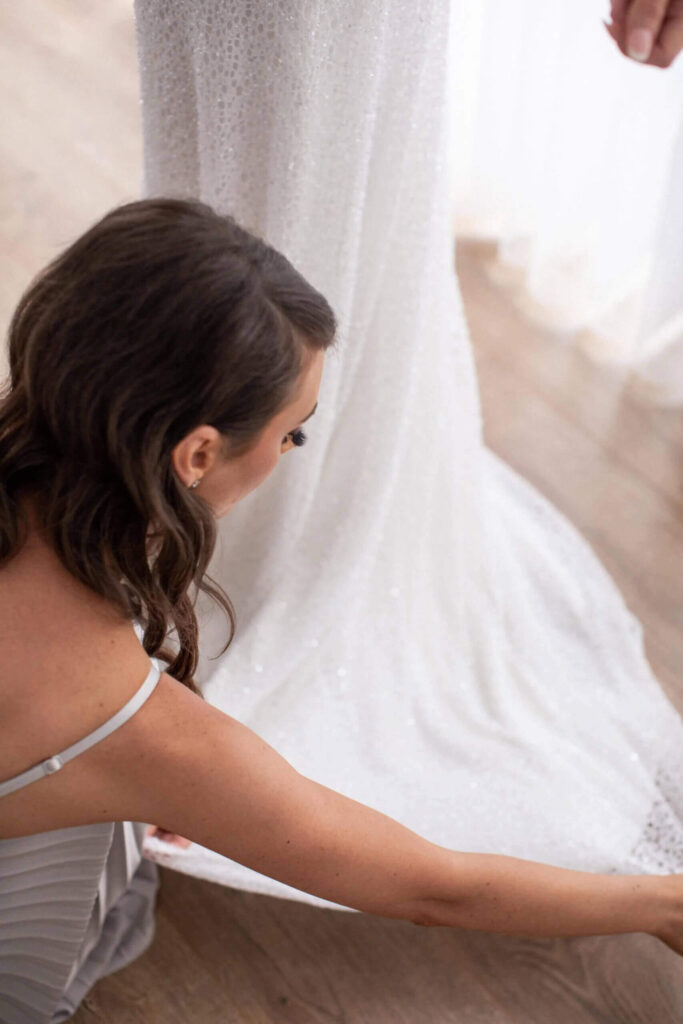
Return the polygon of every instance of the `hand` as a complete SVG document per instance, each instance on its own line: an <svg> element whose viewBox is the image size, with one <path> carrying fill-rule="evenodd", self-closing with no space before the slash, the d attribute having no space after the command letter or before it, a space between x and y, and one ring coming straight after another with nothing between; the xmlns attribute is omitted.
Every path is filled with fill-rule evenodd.
<svg viewBox="0 0 683 1024"><path fill-rule="evenodd" d="M645 64L662 68L669 67L683 47L683 0L611 0L611 12L612 24L603 23L607 31L624 55ZM638 37L634 38L634 34L641 31L650 32L653 44L645 46L645 52L642 57L631 51L630 46L638 44Z"/></svg>

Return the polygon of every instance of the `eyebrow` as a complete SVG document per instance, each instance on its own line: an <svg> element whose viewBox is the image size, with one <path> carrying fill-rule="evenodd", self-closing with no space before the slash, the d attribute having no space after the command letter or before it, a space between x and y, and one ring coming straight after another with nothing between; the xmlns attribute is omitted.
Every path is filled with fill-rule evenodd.
<svg viewBox="0 0 683 1024"><path fill-rule="evenodd" d="M318 402L316 402L316 403L311 412L300 422L303 423L305 422L315 413L318 406Z"/></svg>

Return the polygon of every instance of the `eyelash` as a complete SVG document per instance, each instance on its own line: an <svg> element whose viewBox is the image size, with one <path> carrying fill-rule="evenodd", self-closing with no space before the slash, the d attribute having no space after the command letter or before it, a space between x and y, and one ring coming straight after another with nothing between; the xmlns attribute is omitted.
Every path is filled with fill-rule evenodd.
<svg viewBox="0 0 683 1024"><path fill-rule="evenodd" d="M300 429L296 429L286 436L284 439L285 442L290 437L295 446L301 446L305 444L307 440L307 436L305 432Z"/></svg>

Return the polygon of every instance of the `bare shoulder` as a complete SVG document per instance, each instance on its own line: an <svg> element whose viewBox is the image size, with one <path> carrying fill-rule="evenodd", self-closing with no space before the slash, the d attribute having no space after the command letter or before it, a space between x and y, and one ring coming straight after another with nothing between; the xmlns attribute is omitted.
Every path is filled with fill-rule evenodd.
<svg viewBox="0 0 683 1024"><path fill-rule="evenodd" d="M104 821L131 820L157 824L232 856L245 852L251 862L258 861L259 850L288 800L305 780L256 733L202 699L163 671L152 693L124 724L56 771L0 799L0 839ZM45 740L35 756L1 774L0 779L9 777L78 740L112 716L137 691L150 671L150 661L133 630L109 638L109 659L89 676L100 694L99 709L92 720L77 714L78 726L48 733L55 739ZM63 686L63 696L75 693L69 686Z"/></svg>
<svg viewBox="0 0 683 1024"><path fill-rule="evenodd" d="M0 571L0 619L4 624L0 639L0 707L0 781L11 778L84 737L106 721L131 698L149 672L150 663L132 623L69 574L52 554L34 546L22 551ZM80 783L86 774L79 760L74 759L74 769L49 787L38 781L0 799L0 837L61 827L68 822L60 820L64 804L78 800Z"/></svg>
<svg viewBox="0 0 683 1024"><path fill-rule="evenodd" d="M0 727L3 731L0 758L0 779L15 772L14 761L29 751L23 744L20 751L15 740L20 733L30 743L40 746L43 725L50 732L49 740L59 743L66 732L77 730L101 714L105 705L112 706L130 684L120 673L118 659L122 657L134 671L149 661L135 633L133 624L100 596L72 577L53 554L34 547L23 551L0 571L0 617L3 627L0 637L0 701L3 711Z"/></svg>

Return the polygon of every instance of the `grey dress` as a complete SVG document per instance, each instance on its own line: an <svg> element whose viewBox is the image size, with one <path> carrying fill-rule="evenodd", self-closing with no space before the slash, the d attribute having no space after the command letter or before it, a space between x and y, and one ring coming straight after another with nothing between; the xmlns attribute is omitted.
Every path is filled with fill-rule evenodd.
<svg viewBox="0 0 683 1024"><path fill-rule="evenodd" d="M0 841L0 1023L5 1024L57 1024L70 1018L95 981L125 966L146 950L154 936L154 908L159 883L157 866L141 856L145 823L121 821L78 826ZM0 785L0 815L3 796L54 771L122 725L143 704L155 687L165 664L152 658L149 674L134 696L102 726L65 750Z"/></svg>

